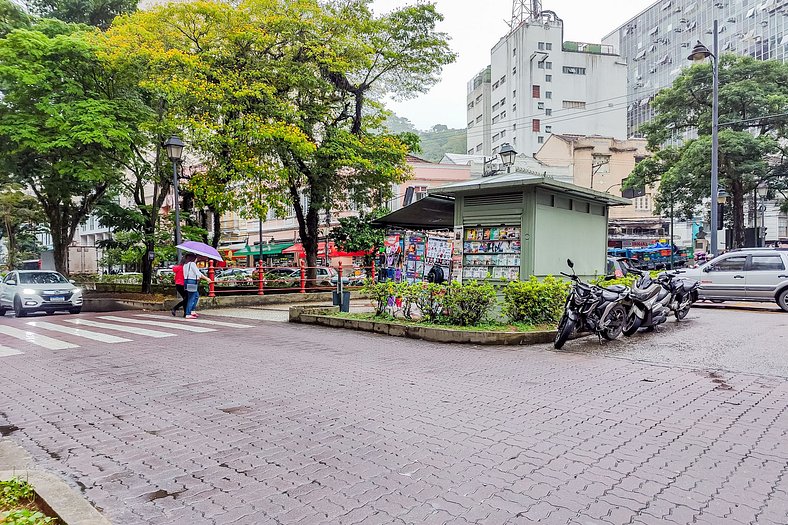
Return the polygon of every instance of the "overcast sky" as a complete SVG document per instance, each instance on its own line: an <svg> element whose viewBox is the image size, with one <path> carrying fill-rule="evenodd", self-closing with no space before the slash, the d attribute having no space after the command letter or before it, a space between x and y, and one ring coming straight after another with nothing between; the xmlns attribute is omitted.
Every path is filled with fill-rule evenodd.
<svg viewBox="0 0 788 525"><path fill-rule="evenodd" d="M393 102L388 105L400 116L408 118L420 129L427 129L436 124L444 124L454 128L464 128L466 124L466 83L478 72L489 64L491 47L509 31L505 21L511 18L512 0L434 0L445 19L440 29L450 35L452 49L459 55L457 61L444 69L442 82L434 87L427 95L403 102ZM654 0L543 0L543 9L553 10L564 22L564 40L600 43L603 37L653 3ZM413 3L417 0L375 0L374 4L377 11L382 13L397 7Z"/></svg>

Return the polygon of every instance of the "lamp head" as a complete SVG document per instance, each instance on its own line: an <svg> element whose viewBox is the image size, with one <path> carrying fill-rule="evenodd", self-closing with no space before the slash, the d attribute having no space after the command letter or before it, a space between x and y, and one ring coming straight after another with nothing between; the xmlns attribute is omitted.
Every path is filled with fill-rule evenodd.
<svg viewBox="0 0 788 525"><path fill-rule="evenodd" d="M175 162L181 159L184 146L184 144L180 138L176 135L172 135L164 144L167 151L167 156L171 161Z"/></svg>
<svg viewBox="0 0 788 525"><path fill-rule="evenodd" d="M761 182L757 187L757 193L760 198L765 199L768 195L769 191L769 187L768 186L765 182Z"/></svg>
<svg viewBox="0 0 788 525"><path fill-rule="evenodd" d="M707 58L714 55L702 42L698 41L688 57L688 60L695 62L701 62Z"/></svg>
<svg viewBox="0 0 788 525"><path fill-rule="evenodd" d="M517 153L509 143L505 143L501 145L499 153L503 164L508 167L514 164Z"/></svg>

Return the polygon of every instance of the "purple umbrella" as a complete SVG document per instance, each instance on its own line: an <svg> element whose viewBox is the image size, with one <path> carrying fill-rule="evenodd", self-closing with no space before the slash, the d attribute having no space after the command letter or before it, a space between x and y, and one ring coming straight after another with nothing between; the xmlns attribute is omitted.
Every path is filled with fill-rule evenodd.
<svg viewBox="0 0 788 525"><path fill-rule="evenodd" d="M211 259L219 261L222 261L223 259L217 250L211 246L197 241L186 241L175 247L187 252L188 252Z"/></svg>

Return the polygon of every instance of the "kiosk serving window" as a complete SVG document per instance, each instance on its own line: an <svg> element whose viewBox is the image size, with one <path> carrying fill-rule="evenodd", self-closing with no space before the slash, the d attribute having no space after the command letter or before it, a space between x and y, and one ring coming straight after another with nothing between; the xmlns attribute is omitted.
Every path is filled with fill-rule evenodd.
<svg viewBox="0 0 788 525"><path fill-rule="evenodd" d="M512 280L520 278L521 254L521 227L503 225L488 227L466 227L464 231L463 250L463 280Z"/></svg>

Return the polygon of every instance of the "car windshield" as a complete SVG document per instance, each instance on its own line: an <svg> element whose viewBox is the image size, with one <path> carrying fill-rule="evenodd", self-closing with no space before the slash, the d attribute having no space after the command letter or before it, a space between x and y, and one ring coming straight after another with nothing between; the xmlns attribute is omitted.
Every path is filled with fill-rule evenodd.
<svg viewBox="0 0 788 525"><path fill-rule="evenodd" d="M19 273L20 284L63 284L68 282L63 276L56 272L38 272L34 273Z"/></svg>

